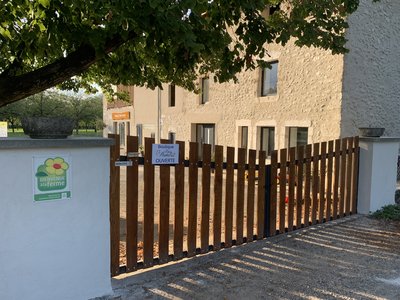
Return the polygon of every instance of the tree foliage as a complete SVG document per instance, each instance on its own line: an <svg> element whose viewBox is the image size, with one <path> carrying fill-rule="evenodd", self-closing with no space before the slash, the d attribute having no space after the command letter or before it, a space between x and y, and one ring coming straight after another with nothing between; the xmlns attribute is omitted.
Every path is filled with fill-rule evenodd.
<svg viewBox="0 0 400 300"><path fill-rule="evenodd" d="M170 82L194 91L197 76L203 74L213 74L215 80L221 82L235 79L235 74L244 69L252 69L260 65L265 66L264 60L268 54L268 44L276 42L285 45L292 36L299 46L315 46L341 53L346 52L344 31L347 27L346 17L357 8L359 0L154 0L127 0L107 1L85 0L0 0L0 106L22 99L56 85L71 89L82 87L92 90L91 82L97 82L105 91L112 92L111 85L116 84L147 86L153 88L164 82ZM280 9L266 19L262 13L266 7L279 5Z"/></svg>
<svg viewBox="0 0 400 300"><path fill-rule="evenodd" d="M96 129L101 129L102 113L102 98L100 95L96 95L89 97L85 97L60 93L53 91L46 91L28 97L20 101L8 104L0 108L0 121L6 121L10 124L12 129L21 125L21 119L25 117L37 116L46 117L69 117L75 121L75 127L77 131L81 127Z"/></svg>

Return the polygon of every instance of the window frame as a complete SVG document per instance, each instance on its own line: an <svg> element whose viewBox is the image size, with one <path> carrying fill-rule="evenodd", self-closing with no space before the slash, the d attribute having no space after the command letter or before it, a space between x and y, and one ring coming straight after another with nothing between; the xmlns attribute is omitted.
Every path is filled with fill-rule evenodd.
<svg viewBox="0 0 400 300"><path fill-rule="evenodd" d="M292 147L296 147L303 146L308 144L308 141L309 127L303 126L289 126L288 129L288 139L287 144L289 148ZM299 129L302 130L306 129L307 137L306 143L300 143L300 145L298 139L299 133ZM292 132L291 134L292 129L297 129L295 145L292 146L292 143L293 144L291 140L292 138Z"/></svg>
<svg viewBox="0 0 400 300"><path fill-rule="evenodd" d="M200 100L200 104L207 104L205 103L209 102L209 77L204 77L202 78L201 79L201 91Z"/></svg>
<svg viewBox="0 0 400 300"><path fill-rule="evenodd" d="M278 94L278 75L279 61L275 60L268 63L271 65L271 68L266 67L261 69L260 95L262 97L273 96ZM274 89L271 93L271 87L269 87L268 91L264 91L266 82L265 80L266 74L264 73L268 72L272 72L273 68L273 65L276 65L276 79L274 87ZM271 79L269 83L268 81L268 85L271 86Z"/></svg>
<svg viewBox="0 0 400 300"><path fill-rule="evenodd" d="M261 151L265 151L267 157L270 157L273 150L274 152L275 148L275 130L276 128L272 126L260 126L259 129L259 150ZM263 144L264 140L263 136L263 131L264 129L268 130L268 134L267 149L263 150ZM272 138L271 135L271 129L273 131Z"/></svg>
<svg viewBox="0 0 400 300"><path fill-rule="evenodd" d="M174 84L170 84L169 86L168 95L168 107L175 107L176 105L176 86Z"/></svg>

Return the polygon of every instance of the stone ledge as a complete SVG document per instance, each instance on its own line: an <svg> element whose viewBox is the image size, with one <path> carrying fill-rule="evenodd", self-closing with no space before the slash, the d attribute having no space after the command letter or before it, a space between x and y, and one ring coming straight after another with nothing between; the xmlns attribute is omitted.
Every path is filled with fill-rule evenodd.
<svg viewBox="0 0 400 300"><path fill-rule="evenodd" d="M387 143L391 143L400 142L400 137L364 137L360 136L360 141L365 142L370 142Z"/></svg>
<svg viewBox="0 0 400 300"><path fill-rule="evenodd" d="M74 137L63 139L33 139L23 137L25 138L0 138L0 149L18 149L41 148L78 148L101 147L108 147L114 144L114 139L93 137L94 138L82 137Z"/></svg>

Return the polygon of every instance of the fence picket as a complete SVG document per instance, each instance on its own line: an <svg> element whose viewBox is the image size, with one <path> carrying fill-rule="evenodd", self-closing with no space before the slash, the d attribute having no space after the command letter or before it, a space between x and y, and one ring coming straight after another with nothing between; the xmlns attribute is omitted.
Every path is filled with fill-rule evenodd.
<svg viewBox="0 0 400 300"><path fill-rule="evenodd" d="M110 268L111 276L115 276L119 274L119 259L120 227L120 172L119 168L115 166L115 162L119 159L120 153L120 139L119 135L109 134L108 137L114 140L114 145L110 149L110 185L109 189L110 197L110 204L109 202L110 210L110 256Z"/></svg>
<svg viewBox="0 0 400 300"><path fill-rule="evenodd" d="M160 165L160 190L159 221L159 257L160 263L168 262L169 240L169 217L170 195L170 165ZM169 140L162 139L160 142L163 144L169 143Z"/></svg>
<svg viewBox="0 0 400 300"><path fill-rule="evenodd" d="M271 188L270 211L270 215L264 217L269 218L270 230L270 236L272 236L276 235L277 227L277 218L278 196L278 180L277 182L278 176L278 152L279 151L275 150L271 152Z"/></svg>
<svg viewBox="0 0 400 300"><path fill-rule="evenodd" d="M154 231L154 165L152 165L152 145L154 142L154 138L145 138L145 146L144 169L144 202L143 209L144 207L143 238L143 261L145 267L152 266L153 264Z"/></svg>
<svg viewBox="0 0 400 300"><path fill-rule="evenodd" d="M227 156L226 173L226 177L225 210L225 247L232 247L232 240L233 218L233 195L234 189L232 188L234 185L234 162L235 148L231 147L227 147Z"/></svg>
<svg viewBox="0 0 400 300"><path fill-rule="evenodd" d="M353 155L353 138L351 137L352 138L348 138L347 149L347 154L346 177L346 183L345 210L345 214L347 217L350 213L351 207L351 196L352 190L351 192L352 184L352 173L353 161L352 163Z"/></svg>
<svg viewBox="0 0 400 300"><path fill-rule="evenodd" d="M284 233L286 224L285 220L286 210L286 186L287 178L286 173L287 153L287 149L281 149L280 151L280 155L279 160L280 158L279 181L279 229L280 233Z"/></svg>
<svg viewBox="0 0 400 300"><path fill-rule="evenodd" d="M357 135L354 139L354 148L352 174L353 174L352 179L352 186L351 213L353 214L357 212L357 201L358 187L359 157L359 138Z"/></svg>
<svg viewBox="0 0 400 300"><path fill-rule="evenodd" d="M298 165L297 163L297 176L296 197L296 229L297 229L301 228L302 220L301 221L302 213L302 207L304 202L303 191L303 180L304 162L303 164L304 158L304 153L305 147L301 146L297 148Z"/></svg>
<svg viewBox="0 0 400 300"><path fill-rule="evenodd" d="M311 221L313 225L316 224L317 211L319 202L318 200L319 182L319 160L317 159L319 155L319 143L315 143L314 145L313 143L313 162L312 167L313 165L312 174L312 206Z"/></svg>
<svg viewBox="0 0 400 300"><path fill-rule="evenodd" d="M335 153L334 158L335 156L334 165L334 175L333 196L333 210L332 212L334 221L338 216L339 192L339 188L340 174L340 147L341 143L340 139L336 139L335 142Z"/></svg>
<svg viewBox="0 0 400 300"><path fill-rule="evenodd" d="M175 167L175 201L174 232L174 258L178 259L182 258L183 252L183 238L184 216L184 198L185 174L184 158L185 150L185 142L181 141L176 142L179 146L179 163Z"/></svg>
<svg viewBox="0 0 400 300"><path fill-rule="evenodd" d="M294 204L295 186L296 178L295 174L296 168L296 149L297 148L293 147L289 149L289 165L288 186L289 184L288 191L288 205L287 203L288 211L288 231L292 231L293 229L294 213Z"/></svg>
<svg viewBox="0 0 400 300"><path fill-rule="evenodd" d="M345 202L345 193L346 173L346 161L347 139L345 138L341 140L341 153L340 174L340 185L339 189L340 189L339 210L339 216L342 218L344 216Z"/></svg>
<svg viewBox="0 0 400 300"><path fill-rule="evenodd" d="M137 268L138 232L138 156L128 158L132 163L132 167L127 167L126 192L126 258L127 262L126 264L128 272L135 270ZM127 153L138 153L138 137L132 136L127 136Z"/></svg>
<svg viewBox="0 0 400 300"><path fill-rule="evenodd" d="M320 156L321 154L320 165L320 170L319 175L320 173L319 188L319 196L318 217L318 222L323 224L324 220L325 196L325 184L326 172L325 174L326 168L326 157L327 143L322 141L321 146L321 151Z"/></svg>
<svg viewBox="0 0 400 300"><path fill-rule="evenodd" d="M264 233L265 229L264 226L265 222L265 218L269 218L270 217L265 215L265 159L265 155L266 155L265 151L259 151L259 160L258 180L257 201L257 239L261 239L264 237Z"/></svg>
<svg viewBox="0 0 400 300"><path fill-rule="evenodd" d="M311 163L312 145L306 145L305 152L306 163L305 166L305 177L304 198L305 202L304 207L304 226L309 226L310 222L310 212L311 200L310 196L311 188Z"/></svg>
<svg viewBox="0 0 400 300"><path fill-rule="evenodd" d="M214 208L213 231L213 246L214 250L219 250L221 247L221 232L222 210L222 196L223 174L223 147L216 145L215 148L215 159L214 192Z"/></svg>
<svg viewBox="0 0 400 300"><path fill-rule="evenodd" d="M240 148L238 150L238 157L237 180L237 196L236 201L237 199L236 206L236 244L239 245L243 243L243 234L244 212L244 195L245 191L244 189L245 181L244 183L245 177L245 169L246 153L246 149Z"/></svg>
<svg viewBox="0 0 400 300"><path fill-rule="evenodd" d="M249 242L253 240L254 230L254 210L255 188L255 171L256 155L256 151L254 150L249 150L249 154L248 175L248 179L247 202L247 223L246 221L247 229L247 242Z"/></svg>
<svg viewBox="0 0 400 300"><path fill-rule="evenodd" d="M332 180L333 172L332 174L333 166L334 145L334 141L333 140L328 142L327 167L327 189L326 196L326 220L329 221L331 220L332 210Z"/></svg>
<svg viewBox="0 0 400 300"><path fill-rule="evenodd" d="M183 252L183 214L184 210L185 190L185 165L184 161L185 155L185 142L178 141L176 142L179 146L179 163L175 167L175 210L174 233L174 258L178 259L182 258Z"/></svg>
<svg viewBox="0 0 400 300"><path fill-rule="evenodd" d="M197 164L198 158L198 143L190 142L189 151L189 205L188 228L188 234L187 239L188 247L188 257L196 255L197 230L197 203L198 181L198 168Z"/></svg>
<svg viewBox="0 0 400 300"><path fill-rule="evenodd" d="M201 252L204 253L208 252L209 242L210 218L210 175L211 167L210 169L211 159L211 145L207 144L203 144L203 154L202 177L202 188L201 225Z"/></svg>

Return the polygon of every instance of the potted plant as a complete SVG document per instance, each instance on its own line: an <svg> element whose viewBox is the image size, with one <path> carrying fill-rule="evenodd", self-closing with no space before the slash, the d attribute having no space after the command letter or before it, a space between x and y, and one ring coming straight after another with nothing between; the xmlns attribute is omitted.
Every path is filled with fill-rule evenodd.
<svg viewBox="0 0 400 300"><path fill-rule="evenodd" d="M368 127L360 127L359 130L360 136L367 137L381 137L383 134L385 130L385 128L375 127L370 126Z"/></svg>
<svg viewBox="0 0 400 300"><path fill-rule="evenodd" d="M24 133L32 138L41 139L56 139L65 138L72 134L75 124L74 120L70 118L66 115L67 107L66 103L60 99L53 97L48 97L45 93L41 93L35 98L31 100L22 114L21 122Z"/></svg>

